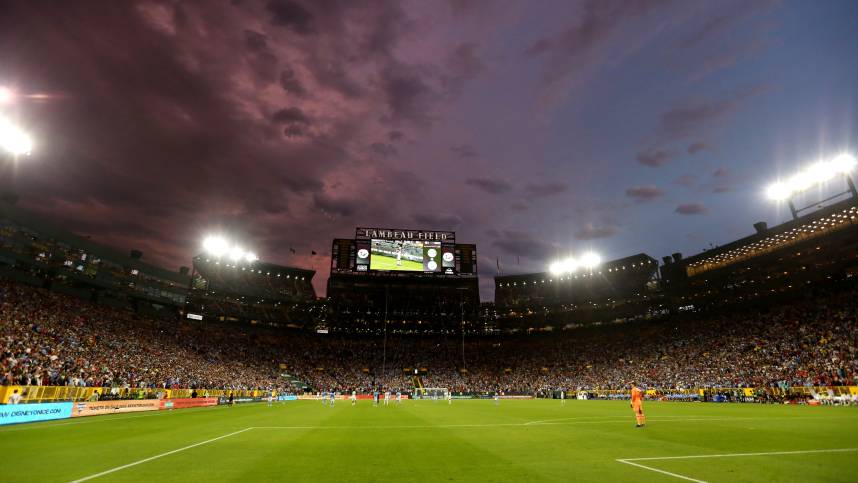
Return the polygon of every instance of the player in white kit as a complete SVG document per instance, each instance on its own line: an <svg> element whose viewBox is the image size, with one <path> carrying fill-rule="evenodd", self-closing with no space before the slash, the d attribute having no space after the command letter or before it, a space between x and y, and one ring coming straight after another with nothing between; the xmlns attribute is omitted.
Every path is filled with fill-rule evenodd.
<svg viewBox="0 0 858 483"><path fill-rule="evenodd" d="M356 396L356 392L357 391L353 390L351 396L351 405L354 406L356 405L356 400L357 400Z"/></svg>
<svg viewBox="0 0 858 483"><path fill-rule="evenodd" d="M402 247L397 247L396 252L396 257L397 263L396 261L397 266L401 266L402 264L401 258L402 256Z"/></svg>

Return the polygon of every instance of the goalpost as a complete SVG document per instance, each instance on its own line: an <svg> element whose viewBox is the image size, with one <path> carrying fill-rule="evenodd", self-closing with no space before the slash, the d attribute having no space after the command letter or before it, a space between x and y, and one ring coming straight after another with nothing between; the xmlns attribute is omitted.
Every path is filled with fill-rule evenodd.
<svg viewBox="0 0 858 483"><path fill-rule="evenodd" d="M425 388L415 388L415 395L422 399L441 400L446 399L449 392L448 388L427 387Z"/></svg>

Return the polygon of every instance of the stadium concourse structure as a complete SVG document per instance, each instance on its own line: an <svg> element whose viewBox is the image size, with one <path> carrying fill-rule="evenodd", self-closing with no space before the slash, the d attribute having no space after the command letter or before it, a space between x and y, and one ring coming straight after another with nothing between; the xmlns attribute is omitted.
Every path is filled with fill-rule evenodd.
<svg viewBox="0 0 858 483"><path fill-rule="evenodd" d="M496 297L494 307L484 309L485 316L494 318L496 328L503 330L553 330L595 324L647 319L685 312L716 311L732 305L769 306L779 298L788 299L807 287L836 282L858 276L858 197L853 196L773 227L761 222L754 224L754 234L687 258L678 253L663 257L661 266L650 256L641 254L607 262L596 268L579 273L559 276L546 272L495 277Z"/></svg>

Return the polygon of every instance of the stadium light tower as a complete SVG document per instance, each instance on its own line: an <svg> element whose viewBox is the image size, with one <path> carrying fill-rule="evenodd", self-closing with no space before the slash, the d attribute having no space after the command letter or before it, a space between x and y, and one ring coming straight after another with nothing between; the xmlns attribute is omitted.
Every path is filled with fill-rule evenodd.
<svg viewBox="0 0 858 483"><path fill-rule="evenodd" d="M795 220L799 213L819 203L824 203L847 193L851 193L853 197L858 198L858 192L850 175L858 165L855 157L849 153L841 153L829 160L814 163L785 181L779 181L772 184L767 188L766 193L769 199L779 202L786 201ZM828 182L839 176L844 176L848 187L848 191L843 191L810 206L797 209L792 200L794 196L811 188Z"/></svg>
<svg viewBox="0 0 858 483"><path fill-rule="evenodd" d="M579 268L591 270L597 267L601 262L601 257L597 254L593 252L587 252L579 257L571 257L551 263L548 271L554 275L574 274Z"/></svg>
<svg viewBox="0 0 858 483"><path fill-rule="evenodd" d="M0 149L15 157L23 155L29 155L33 146L32 138L25 132L5 117L0 114Z"/></svg>
<svg viewBox="0 0 858 483"><path fill-rule="evenodd" d="M205 253L217 259L225 257L235 263L243 262L252 263L258 260L258 256L254 252L244 249L239 245L231 242L224 237L219 235L211 235L204 238L202 246Z"/></svg>

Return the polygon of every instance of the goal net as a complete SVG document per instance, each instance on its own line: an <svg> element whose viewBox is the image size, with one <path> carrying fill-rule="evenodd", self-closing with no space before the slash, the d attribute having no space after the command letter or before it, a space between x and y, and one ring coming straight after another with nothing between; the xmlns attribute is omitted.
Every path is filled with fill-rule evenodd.
<svg viewBox="0 0 858 483"><path fill-rule="evenodd" d="M436 400L445 399L450 391L446 388L416 388L415 394L422 399L434 399Z"/></svg>

